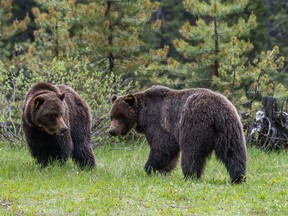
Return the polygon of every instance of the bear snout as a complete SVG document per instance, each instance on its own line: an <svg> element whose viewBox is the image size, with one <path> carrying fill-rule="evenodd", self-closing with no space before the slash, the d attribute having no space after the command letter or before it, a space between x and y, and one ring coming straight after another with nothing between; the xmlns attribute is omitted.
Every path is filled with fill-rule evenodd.
<svg viewBox="0 0 288 216"><path fill-rule="evenodd" d="M117 135L116 130L112 128L110 128L109 133L110 135L115 136Z"/></svg>
<svg viewBox="0 0 288 216"><path fill-rule="evenodd" d="M67 131L70 129L68 127L64 127L60 129L60 135L62 135Z"/></svg>
<svg viewBox="0 0 288 216"><path fill-rule="evenodd" d="M66 124L63 118L61 117L59 117L58 119L57 117L56 124L57 122L55 130L57 135L63 135L66 131L70 130L69 129Z"/></svg>
<svg viewBox="0 0 288 216"><path fill-rule="evenodd" d="M55 129L53 133L57 135L65 135L63 134L69 130L70 129L66 126L66 125L59 128Z"/></svg>

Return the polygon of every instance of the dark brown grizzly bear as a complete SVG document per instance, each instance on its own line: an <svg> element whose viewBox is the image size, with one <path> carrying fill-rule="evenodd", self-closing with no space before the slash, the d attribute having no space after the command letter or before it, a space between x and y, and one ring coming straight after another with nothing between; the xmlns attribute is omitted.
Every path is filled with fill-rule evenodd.
<svg viewBox="0 0 288 216"><path fill-rule="evenodd" d="M230 175L231 183L242 183L245 179L247 155L245 141L243 133L243 128L236 110L230 101L220 94L204 88L200 88L181 90L174 90L161 86L153 86L145 91L118 97L112 94L112 105L110 113L111 124L109 133L114 136L127 134L133 127L138 132L145 135L150 147L150 154L145 166L145 171L149 174L153 171L158 171L164 173L171 171L176 165L181 150L181 160L182 169L185 179L194 178L200 178L204 168L206 160L211 154L215 150L216 155L225 165Z"/></svg>
<svg viewBox="0 0 288 216"><path fill-rule="evenodd" d="M22 125L25 138L31 154L36 160L40 164L44 167L51 161L57 160L63 165L70 156L82 168L87 167L91 168L95 166L95 158L90 141L91 133L91 114L89 106L72 88L64 85L54 85L44 82L34 84L28 91L24 104L22 119Z"/></svg>

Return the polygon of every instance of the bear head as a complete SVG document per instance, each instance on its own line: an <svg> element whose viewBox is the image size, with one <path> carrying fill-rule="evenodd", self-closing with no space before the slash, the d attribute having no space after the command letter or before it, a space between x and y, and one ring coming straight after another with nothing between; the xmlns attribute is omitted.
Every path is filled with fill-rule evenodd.
<svg viewBox="0 0 288 216"><path fill-rule="evenodd" d="M117 97L116 95L112 95L111 99L112 103L112 106L110 112L110 128L109 133L113 136L122 135L126 135L130 130L136 126L137 118L137 110L136 112L137 104L137 99L134 95L130 94L127 94L129 95Z"/></svg>
<svg viewBox="0 0 288 216"><path fill-rule="evenodd" d="M66 123L64 122L68 120L67 116L67 109L66 105L64 101L65 93L58 94L54 92L50 92L43 94L34 97L30 104L30 110L32 110L31 116L33 124L40 128L42 130L52 135L52 134L61 135L69 129Z"/></svg>

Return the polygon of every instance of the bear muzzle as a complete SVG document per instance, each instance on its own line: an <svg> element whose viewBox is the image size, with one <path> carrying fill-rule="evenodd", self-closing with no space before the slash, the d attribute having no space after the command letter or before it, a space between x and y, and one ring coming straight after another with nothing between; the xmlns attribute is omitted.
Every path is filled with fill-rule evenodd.
<svg viewBox="0 0 288 216"><path fill-rule="evenodd" d="M58 129L52 128L47 128L41 127L41 129L45 131L49 134L52 135L56 135L60 136L65 134L69 129L67 126L63 126L65 127L57 128Z"/></svg>
<svg viewBox="0 0 288 216"><path fill-rule="evenodd" d="M59 135L62 135L70 129L66 126L66 127L61 128L59 132Z"/></svg>
<svg viewBox="0 0 288 216"><path fill-rule="evenodd" d="M62 135L69 130L69 129L64 121L65 120L61 117L57 119L57 127L55 129L56 134L58 135Z"/></svg>
<svg viewBox="0 0 288 216"><path fill-rule="evenodd" d="M113 136L117 136L117 133L115 129L111 128L110 127L109 134Z"/></svg>
<svg viewBox="0 0 288 216"><path fill-rule="evenodd" d="M119 121L111 121L109 132L110 135L112 136L116 136L122 134L120 133L121 131L121 124L120 126Z"/></svg>

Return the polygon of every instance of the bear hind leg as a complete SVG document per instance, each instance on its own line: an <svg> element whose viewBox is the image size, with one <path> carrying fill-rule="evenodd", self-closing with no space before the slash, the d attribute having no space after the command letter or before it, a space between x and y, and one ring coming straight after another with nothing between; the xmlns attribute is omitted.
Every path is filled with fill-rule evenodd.
<svg viewBox="0 0 288 216"><path fill-rule="evenodd" d="M245 182L246 170L246 160L247 160L245 144L239 143L234 140L230 140L230 145L227 144L228 141L224 138L225 139L221 139L221 135L216 142L215 152L218 159L223 162L230 176L231 182L232 183L238 184L244 182Z"/></svg>
<svg viewBox="0 0 288 216"><path fill-rule="evenodd" d="M228 158L230 157L225 156L221 153L218 152L220 151L216 151L216 154L219 159L223 162L230 176L231 182L231 183L235 183L237 184L241 183L245 181L245 164L241 158L240 161L237 157L233 158Z"/></svg>
<svg viewBox="0 0 288 216"><path fill-rule="evenodd" d="M182 154L181 162L182 170L184 177L185 180L192 179L200 179L203 173L206 163L207 158L209 158L212 152L212 150L208 152L203 152L200 154L194 150L191 151L193 152L187 152L183 151Z"/></svg>
<svg viewBox="0 0 288 216"><path fill-rule="evenodd" d="M203 173L206 163L207 158L209 158L213 150L214 145L213 140L213 133L210 128L206 125L193 124L197 126L195 126L190 129L189 132L185 130L180 134L180 146L182 154L181 162L182 170L185 179L200 179Z"/></svg>

